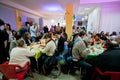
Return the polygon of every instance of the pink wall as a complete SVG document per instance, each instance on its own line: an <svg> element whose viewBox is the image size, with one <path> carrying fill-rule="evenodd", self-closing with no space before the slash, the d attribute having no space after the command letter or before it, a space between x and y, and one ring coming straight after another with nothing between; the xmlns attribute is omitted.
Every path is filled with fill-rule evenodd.
<svg viewBox="0 0 120 80"><path fill-rule="evenodd" d="M102 5L101 12L100 26L100 29L99 27L100 31L110 32L115 31L118 32L116 33L120 32L120 0L119 2L109 3L111 4Z"/></svg>

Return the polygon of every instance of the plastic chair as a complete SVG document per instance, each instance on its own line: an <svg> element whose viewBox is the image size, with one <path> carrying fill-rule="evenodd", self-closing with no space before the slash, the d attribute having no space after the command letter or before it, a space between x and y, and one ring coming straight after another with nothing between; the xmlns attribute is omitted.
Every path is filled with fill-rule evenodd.
<svg viewBox="0 0 120 80"><path fill-rule="evenodd" d="M100 77L110 76L110 80L120 80L120 72L114 71L107 71L103 72L98 68L96 66L95 71L93 75L92 80L96 77L97 79L94 80L96 80L104 80Z"/></svg>
<svg viewBox="0 0 120 80"><path fill-rule="evenodd" d="M27 63L22 67L18 65L8 64L8 61L2 64L0 64L0 72L2 72L3 76L3 80L14 79L20 80L24 80L24 76L26 75L28 70L30 71L31 77L33 77L33 75L31 69L29 65L29 62L25 62ZM28 68L20 72L16 72L16 67L21 68L26 68L24 67L28 66Z"/></svg>

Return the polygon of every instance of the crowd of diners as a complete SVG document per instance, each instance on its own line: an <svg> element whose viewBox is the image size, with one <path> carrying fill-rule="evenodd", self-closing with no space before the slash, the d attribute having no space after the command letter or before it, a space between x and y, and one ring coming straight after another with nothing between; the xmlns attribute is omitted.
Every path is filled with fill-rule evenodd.
<svg viewBox="0 0 120 80"><path fill-rule="evenodd" d="M40 29L39 29L37 24L35 23L30 24L29 22L26 22L24 26L23 24L20 29L18 31L12 30L10 24L6 23L2 20L0 18L0 64L4 63L5 61L9 61L9 64L18 64L21 66L23 66L28 60L31 64L32 71L34 71L38 70L39 73L43 72L42 71L42 67L45 63L47 58L48 58L54 55L56 49L59 54L59 55L64 54L65 50L69 48L71 49L71 53L72 59L74 62L78 63L78 65L86 69L86 73L83 78L83 80L90 80L91 75L93 71L94 67L98 67L103 71L108 71L106 70L115 71L120 71L120 35L115 32L114 30L112 34L111 34L108 32L104 33L104 31L101 31L101 33L91 32L89 30L88 34L86 31L79 27L73 27L72 33L69 39L68 36L66 32L64 27L61 27L59 23L58 24L57 26L51 26L50 31L47 26L44 26L43 28L43 32L40 32ZM29 46L34 43L41 43L41 39L44 39L45 41L45 45L39 44L40 45L38 48L42 53L42 54L37 61L38 61L38 66L36 60L34 57L35 53L35 49L28 49L27 46ZM94 48L90 47L96 45L100 45L98 44L102 45L100 47L104 48L104 51L91 59L85 60L85 58L89 55L91 51L90 50L94 51ZM23 69L18 69L15 71L21 71L25 69ZM45 46L43 47L45 48L40 48L40 46ZM91 49L86 49L89 48Z"/></svg>

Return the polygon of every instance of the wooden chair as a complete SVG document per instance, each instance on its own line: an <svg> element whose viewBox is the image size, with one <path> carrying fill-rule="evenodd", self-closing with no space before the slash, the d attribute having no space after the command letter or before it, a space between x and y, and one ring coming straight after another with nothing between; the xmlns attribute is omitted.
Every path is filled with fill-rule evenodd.
<svg viewBox="0 0 120 80"><path fill-rule="evenodd" d="M8 64L8 61L2 64L0 64L0 72L2 72L3 76L3 80L14 79L20 80L24 80L24 76L26 75L28 71L30 72L32 79L34 77L31 70L29 63L30 62L26 62L26 64L22 67L18 65ZM20 72L16 72L16 67L21 68L21 69L26 67L27 66L29 67L24 70Z"/></svg>

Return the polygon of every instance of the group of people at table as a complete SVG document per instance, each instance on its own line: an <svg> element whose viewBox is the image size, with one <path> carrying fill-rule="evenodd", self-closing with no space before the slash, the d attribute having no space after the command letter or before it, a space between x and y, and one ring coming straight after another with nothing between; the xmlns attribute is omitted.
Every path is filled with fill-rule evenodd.
<svg viewBox="0 0 120 80"><path fill-rule="evenodd" d="M84 31L80 31L82 32L73 35L73 41L71 41L67 42L65 37L63 33L63 35L58 35L60 36L59 38L57 34L55 39L52 38L51 34L46 33L44 36L44 39L40 39L40 42L34 43L32 43L28 46L26 46L26 44L24 40L22 39L18 40L17 43L17 47L13 48L10 54L10 59L9 64L18 64L21 66L23 66L27 60L28 62L29 60L28 56L29 57L30 57L32 68L34 69L36 64L36 69L38 66L38 70L40 74L42 71L42 67L44 63L45 65L45 60L49 57L54 55L56 48L60 53L61 54L65 54L61 52L63 52L66 48L64 46L69 44L68 48L72 48L71 57L72 55L72 60L80 64L76 64L86 69L87 70L85 79L87 79L91 77L90 75L92 70L93 70L93 66L97 66L98 67L103 71L109 70L120 71L120 64L119 60L120 55L119 40L120 37L119 36L115 38L115 41L111 42L110 40L106 39L106 41L105 41L101 39L101 35L99 34L94 35L94 39L88 39L85 32ZM38 65L35 60L36 57L31 57L36 55L40 55L41 56L37 57ZM71 42L75 42L71 45L69 45ZM62 43L64 43L62 48ZM63 51L61 49L63 48ZM42 55L40 54L43 53ZM38 49L38 53L37 51ZM58 46L60 47L57 47Z"/></svg>
<svg viewBox="0 0 120 80"><path fill-rule="evenodd" d="M45 60L49 57L54 55L55 54L55 50L57 50L57 53L58 51L60 55L64 54L64 50L70 48L72 49L71 53L72 59L73 61L78 63L78 65L86 69L86 76L82 79L90 80L91 75L90 75L93 69L93 66L97 66L98 67L103 71L109 70L120 71L120 61L119 63L120 57L120 36L116 36L113 41L112 41L106 37L106 38L100 34L96 34L89 37L84 31L80 31L79 33L74 33L72 36L71 40L67 41L67 35L64 30L63 30L61 34L57 33L58 34L55 34L54 40L50 33L45 33L42 38L40 38L39 42L33 43L31 43L30 38L30 34L28 33L25 34L27 38L25 39L24 39L19 35L16 36L16 41L13 41L10 46L13 46L14 44L14 48L12 47L10 47L10 55L9 64L18 64L21 66L23 66L26 62L30 62L32 70L37 69L38 69L38 72L41 73L43 64L45 64ZM18 68L15 70L20 71L25 70L23 69L18 69ZM36 55L40 55L39 54L41 55L36 59ZM65 47L67 44L67 48ZM37 59L37 63L36 61ZM41 53L43 54L40 54Z"/></svg>

